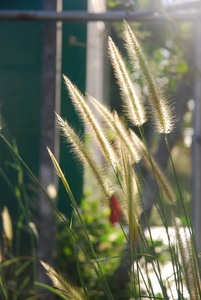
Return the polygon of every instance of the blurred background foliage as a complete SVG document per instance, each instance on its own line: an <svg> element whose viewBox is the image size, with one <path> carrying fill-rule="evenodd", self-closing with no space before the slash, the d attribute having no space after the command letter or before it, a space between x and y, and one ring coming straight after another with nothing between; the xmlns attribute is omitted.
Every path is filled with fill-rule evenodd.
<svg viewBox="0 0 201 300"><path fill-rule="evenodd" d="M1 143L1 162L0 169L1 177L0 181L2 193L1 202L1 212L6 202L12 221L14 238L10 243L1 222L1 261L0 274L8 292L10 299L21 299L35 294L33 283L35 276L37 249L37 189L20 164L8 152L6 147ZM156 78L157 82L172 100L179 85L184 83L190 85L189 79L192 75L190 59L192 52L191 34L193 29L191 24L181 23L176 25L171 21L158 24L151 24L133 23L132 27L146 52ZM97 197L96 187L85 191L82 197L82 176L79 167L72 163L72 154L68 154L68 150L63 146L62 151L62 159L69 161L63 164L68 171L70 184L74 184L75 199L81 199L80 211L84 220L98 257L103 259L101 265L110 285L113 286L114 292L117 287L115 283L114 273L120 262L123 249L125 245L125 240L122 232L119 228L112 225L109 220L110 212L109 206L102 203L101 195ZM39 149L39 140L33 142L34 135L39 135L39 106L40 82L35 92L34 99L27 101L29 94L23 97L20 105L5 105L8 95L5 94L1 104L3 117L5 117L3 132L6 132L6 125L11 129L11 136L15 137L17 142L7 133L8 138L16 149L18 144L20 154L31 167L37 175L38 171L38 153L35 148ZM77 269L76 254L81 262L80 266L86 284L91 292L90 299L101 299L102 293L100 284L82 256L79 248L74 243L59 220L57 220L55 232L56 237L55 266L63 275L80 285ZM191 196L191 149L193 129L192 127L194 103L190 97L186 106L181 133L173 149L173 156L181 185L185 187L186 199L190 204ZM73 64L68 67L69 57L64 56L64 65L63 72L69 76L84 91L84 79L86 47L77 48L73 46L70 50L67 37L79 31L81 41L86 45L86 27L78 28L79 24L64 28L64 35L65 39L63 53L71 51L71 55L76 49L76 56L79 61L69 60ZM153 8L148 0L138 1L108 0L107 4L108 10L136 10ZM65 194L62 190L59 207L69 222L72 222L72 228L84 245L84 238L77 219L67 203ZM116 109L121 116L122 111L119 90L110 67L109 66L110 78L109 101L112 109ZM122 38L122 23L107 24L105 36L110 35L121 51L125 55ZM133 69L128 63L128 68L132 74L137 91L145 103L147 98L147 88L144 84L138 68ZM153 151L156 149L158 141L149 123L144 126ZM151 216L151 225L158 225L156 212L154 209ZM35 32L40 41L36 52L39 53L41 45L40 34L40 23ZM67 103L62 102L62 116L68 110ZM15 115L15 111L19 111L21 106L25 119ZM40 58L37 58L37 75L40 70ZM21 34L25 32L24 24L21 24ZM34 102L37 106L38 114L32 107ZM26 148L29 143L34 154ZM74 66L80 65L79 74ZM74 115L71 108L67 115ZM21 134L26 131L26 140ZM24 103L30 107L25 111ZM67 96L63 86L62 92ZM91 181L90 174L86 180ZM0 75L4 76L4 68ZM76 188L79 180L79 190ZM15 77L10 83L15 82ZM22 89L26 86L26 80ZM173 174L169 173L170 179ZM128 57L124 58L128 62ZM35 79L40 80L40 76ZM28 120L30 115L32 119ZM28 26L36 26L32 24Z"/></svg>

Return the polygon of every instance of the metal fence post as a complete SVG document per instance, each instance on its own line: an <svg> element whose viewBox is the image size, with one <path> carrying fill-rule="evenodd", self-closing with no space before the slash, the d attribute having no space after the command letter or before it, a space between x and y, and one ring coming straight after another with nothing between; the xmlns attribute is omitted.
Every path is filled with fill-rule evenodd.
<svg viewBox="0 0 201 300"><path fill-rule="evenodd" d="M201 32L200 30L201 26L201 22L199 18L195 22L195 64L196 68L195 72L194 87L195 107L194 114L194 130L192 159L193 169L193 181L192 185L193 191L193 220L198 251L201 251Z"/></svg>
<svg viewBox="0 0 201 300"><path fill-rule="evenodd" d="M58 134L56 131L54 111L60 112L61 75L61 58L62 36L62 22L48 22L44 23L43 34L42 72L42 92L41 115L41 134L40 157L40 167L39 176L40 182L43 187L48 193L52 200L56 202L58 180L55 174L54 166L53 165L48 154L46 147L47 146L55 153L58 160L59 152L59 141ZM54 238L54 228L55 224L54 213L52 207L44 195L40 193L39 200L39 239L38 256L40 260L42 260L51 265L53 264ZM44 0L44 9L50 11L62 11L62 0ZM38 271L38 282L48 283L48 279L40 265Z"/></svg>

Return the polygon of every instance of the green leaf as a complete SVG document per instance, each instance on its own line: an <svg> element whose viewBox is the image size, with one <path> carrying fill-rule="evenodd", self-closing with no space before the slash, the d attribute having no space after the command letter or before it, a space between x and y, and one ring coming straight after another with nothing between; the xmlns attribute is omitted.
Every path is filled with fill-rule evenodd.
<svg viewBox="0 0 201 300"><path fill-rule="evenodd" d="M186 73L189 69L188 64L184 61L180 61L177 65L177 72L180 73Z"/></svg>
<svg viewBox="0 0 201 300"><path fill-rule="evenodd" d="M122 3L121 2L121 1L116 0L118 1L113 0L109 0L107 3L107 6L112 7L114 7Z"/></svg>
<svg viewBox="0 0 201 300"><path fill-rule="evenodd" d="M15 273L18 277L32 262L32 260L29 260L25 261L16 271Z"/></svg>

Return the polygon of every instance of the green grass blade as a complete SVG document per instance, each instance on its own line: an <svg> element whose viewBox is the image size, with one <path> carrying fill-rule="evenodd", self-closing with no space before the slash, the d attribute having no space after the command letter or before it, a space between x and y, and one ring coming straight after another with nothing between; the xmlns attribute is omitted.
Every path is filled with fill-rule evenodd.
<svg viewBox="0 0 201 300"><path fill-rule="evenodd" d="M84 278L83 278L81 269L80 264L78 257L75 243L73 243L74 245L74 249L75 257L77 265L77 268L80 280L85 296L87 300L89 299L87 293L87 289L86 285L84 281Z"/></svg>
<svg viewBox="0 0 201 300"><path fill-rule="evenodd" d="M63 295L59 291L52 287L48 285L42 283L36 282L35 281L35 285L41 287L42 287L50 291L56 295L60 297L65 300L69 300L70 298ZM44 295L43 296L44 298Z"/></svg>
<svg viewBox="0 0 201 300"><path fill-rule="evenodd" d="M1 273L0 275L0 288L2 292L3 293L0 293L4 298L1 300L6 299L4 300L9 300L8 297L7 292L4 286L4 284L2 280Z"/></svg>

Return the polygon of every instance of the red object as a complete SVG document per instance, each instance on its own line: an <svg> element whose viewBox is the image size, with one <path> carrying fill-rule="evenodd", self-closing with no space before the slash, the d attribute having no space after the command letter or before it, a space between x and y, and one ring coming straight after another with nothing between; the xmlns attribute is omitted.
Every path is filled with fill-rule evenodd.
<svg viewBox="0 0 201 300"><path fill-rule="evenodd" d="M114 224L119 222L120 220L121 222L122 215L120 205L118 200L114 194L113 194L110 199L111 200L110 207L111 211L110 216L109 218L111 223ZM116 212L116 214L114 213ZM114 211L115 209L115 212Z"/></svg>

